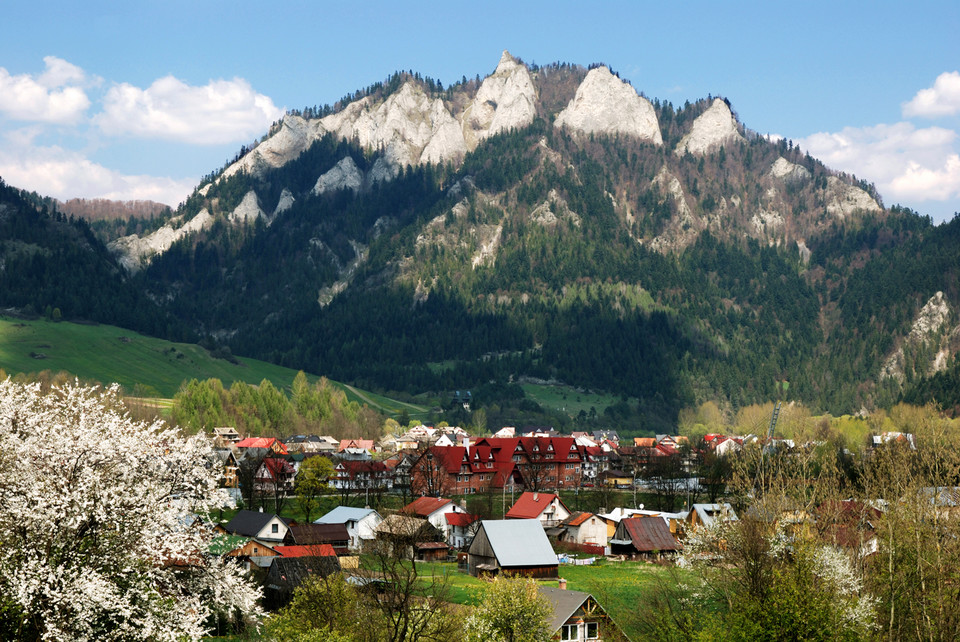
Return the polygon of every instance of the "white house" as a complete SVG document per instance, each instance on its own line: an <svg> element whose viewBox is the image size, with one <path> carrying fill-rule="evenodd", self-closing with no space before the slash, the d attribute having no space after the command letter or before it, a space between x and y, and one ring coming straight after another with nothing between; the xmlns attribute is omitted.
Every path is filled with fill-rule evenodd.
<svg viewBox="0 0 960 642"><path fill-rule="evenodd" d="M367 542L372 542L376 537L376 528L384 518L376 511L369 508L359 508L339 506L313 522L317 524L343 524L347 529L350 540L349 547L355 551L362 550Z"/></svg>

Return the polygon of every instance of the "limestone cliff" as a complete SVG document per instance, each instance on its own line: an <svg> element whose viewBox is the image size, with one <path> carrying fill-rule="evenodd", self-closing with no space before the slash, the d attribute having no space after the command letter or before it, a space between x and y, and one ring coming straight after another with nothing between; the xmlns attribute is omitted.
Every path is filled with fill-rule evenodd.
<svg viewBox="0 0 960 642"><path fill-rule="evenodd" d="M662 137L654 108L650 102L637 94L633 87L611 74L607 67L601 66L590 71L578 88L576 94L565 109L556 118L554 125L582 133L623 134L652 142L658 145L662 144Z"/></svg>
<svg viewBox="0 0 960 642"><path fill-rule="evenodd" d="M727 103L721 99L715 99L710 107L702 114L695 119L690 132L685 135L678 144L675 150L676 155L681 156L687 152L695 155L706 153L730 142L741 142L745 140L741 134L737 123Z"/></svg>

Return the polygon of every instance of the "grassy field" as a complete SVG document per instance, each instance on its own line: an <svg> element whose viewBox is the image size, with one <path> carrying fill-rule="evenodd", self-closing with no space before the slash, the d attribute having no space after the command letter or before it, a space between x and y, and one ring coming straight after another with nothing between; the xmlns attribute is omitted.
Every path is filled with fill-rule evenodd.
<svg viewBox="0 0 960 642"><path fill-rule="evenodd" d="M254 359L237 358L237 364L214 358L203 348L193 344L175 343L141 335L132 331L109 325L91 325L41 320L26 321L0 317L0 367L9 374L65 371L86 381L95 381L103 384L120 383L127 393L156 398L156 403L161 405L174 396L184 380L218 378L228 387L236 380L258 385L265 378L281 389L289 390L297 371ZM335 382L349 398L391 416L398 416L405 409L411 417L426 417L427 407L396 401L346 385Z"/></svg>
<svg viewBox="0 0 960 642"><path fill-rule="evenodd" d="M677 581L676 568L641 562L618 562L600 558L597 564L589 566L560 565L559 575L567 580L569 589L590 593L597 599L607 612L625 631L633 639L638 639L634 617L643 601L644 592L653 590L661 583L672 583ZM457 570L456 563L418 563L418 571L422 576L430 578L444 578L447 582L450 602L475 606L482 595L483 581ZM544 582L544 585L556 586L556 582Z"/></svg>
<svg viewBox="0 0 960 642"><path fill-rule="evenodd" d="M621 401L619 396L608 394L598 394L579 391L572 387L564 385L547 385L526 383L521 385L527 397L540 404L543 408L557 410L575 418L581 410L589 414L592 407L600 416L607 407ZM635 406L639 400L632 397L628 402Z"/></svg>

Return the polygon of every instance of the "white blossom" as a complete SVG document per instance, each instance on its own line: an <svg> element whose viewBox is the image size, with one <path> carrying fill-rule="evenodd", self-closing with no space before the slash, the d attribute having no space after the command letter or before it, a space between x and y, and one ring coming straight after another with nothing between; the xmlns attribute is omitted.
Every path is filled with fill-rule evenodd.
<svg viewBox="0 0 960 642"><path fill-rule="evenodd" d="M38 623L43 640L178 640L199 638L211 609L238 609L255 615L258 592L246 582L239 568L206 554L214 533L200 525L186 526L190 514L206 514L224 505L226 497L217 487L217 474L206 466L210 445L201 437L186 438L162 422L134 422L123 411L116 387L105 391L70 384L43 396L38 385L18 385L8 380L0 383L0 591L16 604L25 616Z"/></svg>

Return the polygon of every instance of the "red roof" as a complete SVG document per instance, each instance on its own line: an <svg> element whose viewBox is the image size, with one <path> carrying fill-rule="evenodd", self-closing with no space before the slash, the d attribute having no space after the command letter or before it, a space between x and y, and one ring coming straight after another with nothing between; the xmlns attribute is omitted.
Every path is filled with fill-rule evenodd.
<svg viewBox="0 0 960 642"><path fill-rule="evenodd" d="M425 518L447 505L452 503L451 499L437 498L424 496L415 500L403 508L401 512L407 514Z"/></svg>
<svg viewBox="0 0 960 642"><path fill-rule="evenodd" d="M374 440L356 439L342 439L339 445L338 452L342 452L348 448L357 448L369 450L374 450Z"/></svg>
<svg viewBox="0 0 960 642"><path fill-rule="evenodd" d="M263 466L269 471L271 478L276 479L283 474L290 475L294 475L296 471L290 463L283 459L275 457L268 457L263 460Z"/></svg>
<svg viewBox="0 0 960 642"><path fill-rule="evenodd" d="M573 514L562 523L566 526L579 526L593 516L593 514L589 512L578 512Z"/></svg>
<svg viewBox="0 0 960 642"><path fill-rule="evenodd" d="M445 516L446 521L448 525L463 527L468 526L478 520L479 516L466 513L446 513Z"/></svg>
<svg viewBox="0 0 960 642"><path fill-rule="evenodd" d="M282 454L289 454L283 443L274 438L256 437L248 437L238 442L235 446L239 449L258 448L273 449Z"/></svg>
<svg viewBox="0 0 960 642"><path fill-rule="evenodd" d="M278 553L283 557L335 557L336 555L333 547L329 544L316 544L312 545L279 545L274 547L274 551Z"/></svg>
<svg viewBox="0 0 960 642"><path fill-rule="evenodd" d="M510 510L506 513L505 517L513 519L538 519L543 512L557 499L557 495L550 493L524 492ZM561 500L560 503L566 509Z"/></svg>

